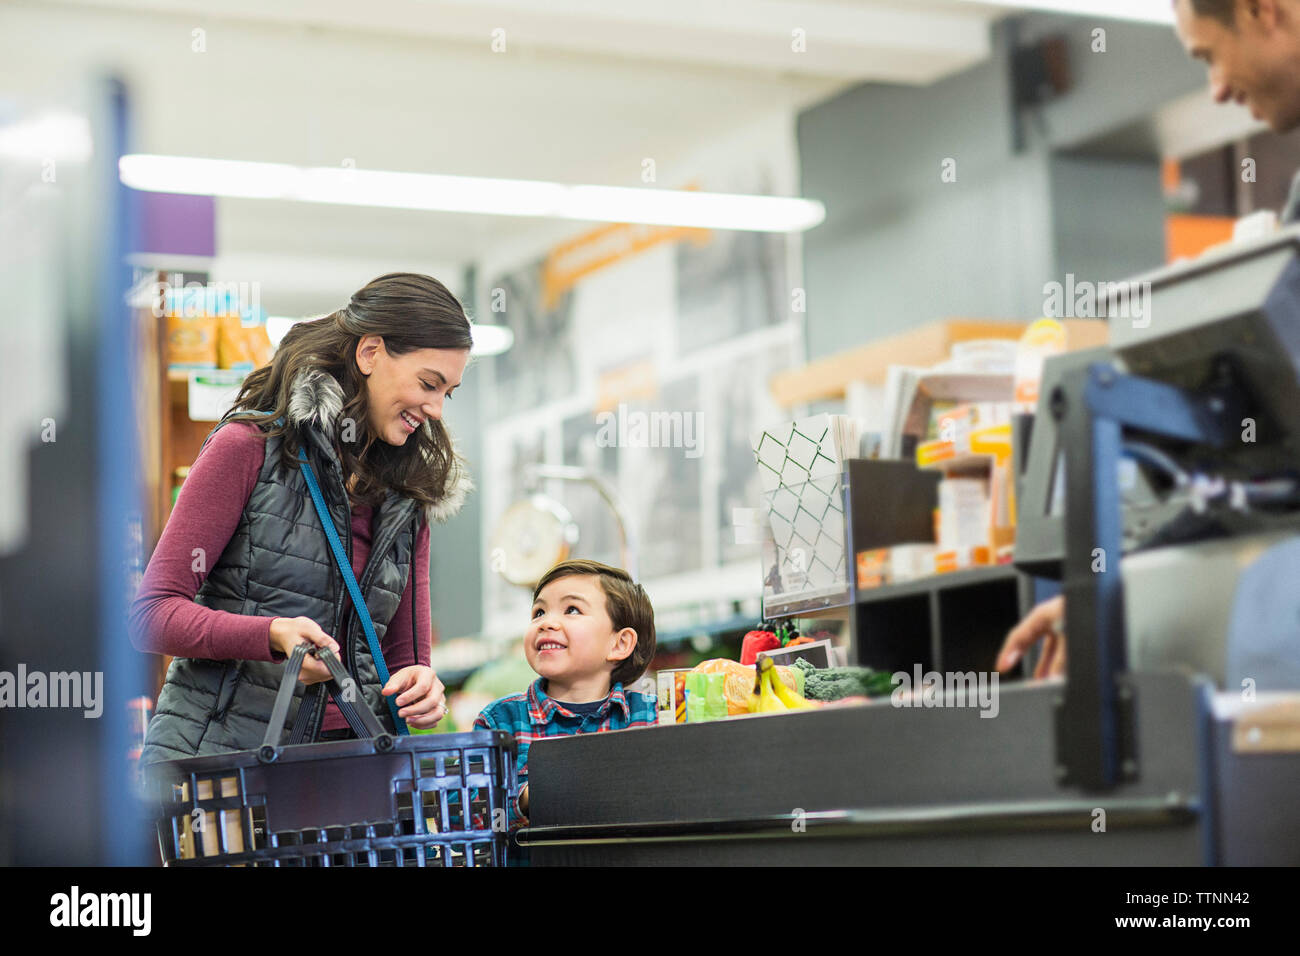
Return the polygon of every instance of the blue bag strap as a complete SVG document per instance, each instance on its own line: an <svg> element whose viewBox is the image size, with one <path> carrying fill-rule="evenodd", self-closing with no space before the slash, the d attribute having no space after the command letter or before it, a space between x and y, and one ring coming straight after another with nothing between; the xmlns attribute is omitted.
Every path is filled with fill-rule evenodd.
<svg viewBox="0 0 1300 956"><path fill-rule="evenodd" d="M305 449L299 448L299 461L317 512L323 526L334 556L361 622L381 684L386 684L390 677L369 612L344 551L335 525L326 506L319 486L306 457ZM394 696L385 696L385 700L399 735L410 735L404 719L399 716Z"/></svg>

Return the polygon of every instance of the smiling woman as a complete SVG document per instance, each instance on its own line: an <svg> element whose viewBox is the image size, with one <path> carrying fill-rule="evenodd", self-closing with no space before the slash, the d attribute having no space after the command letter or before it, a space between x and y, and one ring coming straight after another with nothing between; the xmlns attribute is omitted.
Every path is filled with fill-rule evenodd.
<svg viewBox="0 0 1300 956"><path fill-rule="evenodd" d="M325 426L338 417L338 434L331 434L350 492L356 500L376 505L390 489L432 507L456 486L463 465L456 457L441 418L443 402L461 382L472 345L470 325L459 302L437 279L414 274L396 273L379 277L354 294L346 307L320 319L294 325L281 342L273 363L247 376L229 418L274 422L285 417L299 382L310 382L309 398L319 403L318 420ZM288 422L258 426L267 435L285 435L282 463L292 466L297 454L296 429ZM341 388L342 408L331 407Z"/></svg>
<svg viewBox="0 0 1300 956"><path fill-rule="evenodd" d="M431 728L447 713L442 685L429 665L432 632L429 613L429 524L456 514L471 484L442 420L443 403L461 382L472 346L470 324L460 304L440 282L428 276L392 273L373 280L330 316L296 325L285 335L271 363L249 375L231 411L214 428L193 466L144 576L132 613L132 636L138 649L174 656L140 757L143 762L254 748L264 737L287 655L302 642L332 648L339 656L365 702L388 732ZM330 677L320 660L305 659L286 734L308 740L348 735L347 721L319 685ZM343 562L347 560L374 629L371 636L345 595ZM346 550L332 552L325 524L332 523ZM308 487L308 469L320 485Z"/></svg>

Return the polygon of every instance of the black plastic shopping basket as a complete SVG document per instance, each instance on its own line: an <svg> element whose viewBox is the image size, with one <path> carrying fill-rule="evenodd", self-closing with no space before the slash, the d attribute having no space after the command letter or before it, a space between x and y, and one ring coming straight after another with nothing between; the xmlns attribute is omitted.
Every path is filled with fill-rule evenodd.
<svg viewBox="0 0 1300 956"><path fill-rule="evenodd" d="M159 762L145 767L147 791L157 807L157 831L165 866L463 866L504 865L508 842L507 817L516 782L514 738L504 731L396 736L386 733L366 705L354 706L343 689L354 686L332 651L300 643L289 657L263 745L257 749ZM310 651L332 672L328 688L359 739L317 743L279 743L304 656Z"/></svg>

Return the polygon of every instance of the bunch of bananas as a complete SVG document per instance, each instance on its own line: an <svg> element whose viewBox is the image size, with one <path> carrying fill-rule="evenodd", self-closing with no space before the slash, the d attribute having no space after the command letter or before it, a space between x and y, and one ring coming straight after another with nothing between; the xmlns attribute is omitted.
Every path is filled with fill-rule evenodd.
<svg viewBox="0 0 1300 956"><path fill-rule="evenodd" d="M756 663L756 681L749 703L749 713L767 713L816 708L816 706L792 690L778 677L773 663L770 657L759 654Z"/></svg>

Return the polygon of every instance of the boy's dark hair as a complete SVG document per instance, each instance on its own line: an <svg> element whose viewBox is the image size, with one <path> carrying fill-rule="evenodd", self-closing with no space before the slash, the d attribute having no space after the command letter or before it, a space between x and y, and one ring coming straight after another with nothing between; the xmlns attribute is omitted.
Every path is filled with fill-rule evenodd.
<svg viewBox="0 0 1300 956"><path fill-rule="evenodd" d="M630 627L637 633L637 643L629 657L618 663L611 673L611 682L621 682L625 687L642 675L655 654L656 644L653 607L644 589L632 579L626 571L590 560L569 560L557 564L545 573L536 585L533 594L534 602L545 586L556 579L574 575L595 576L599 578L606 598L606 608L615 632Z"/></svg>

